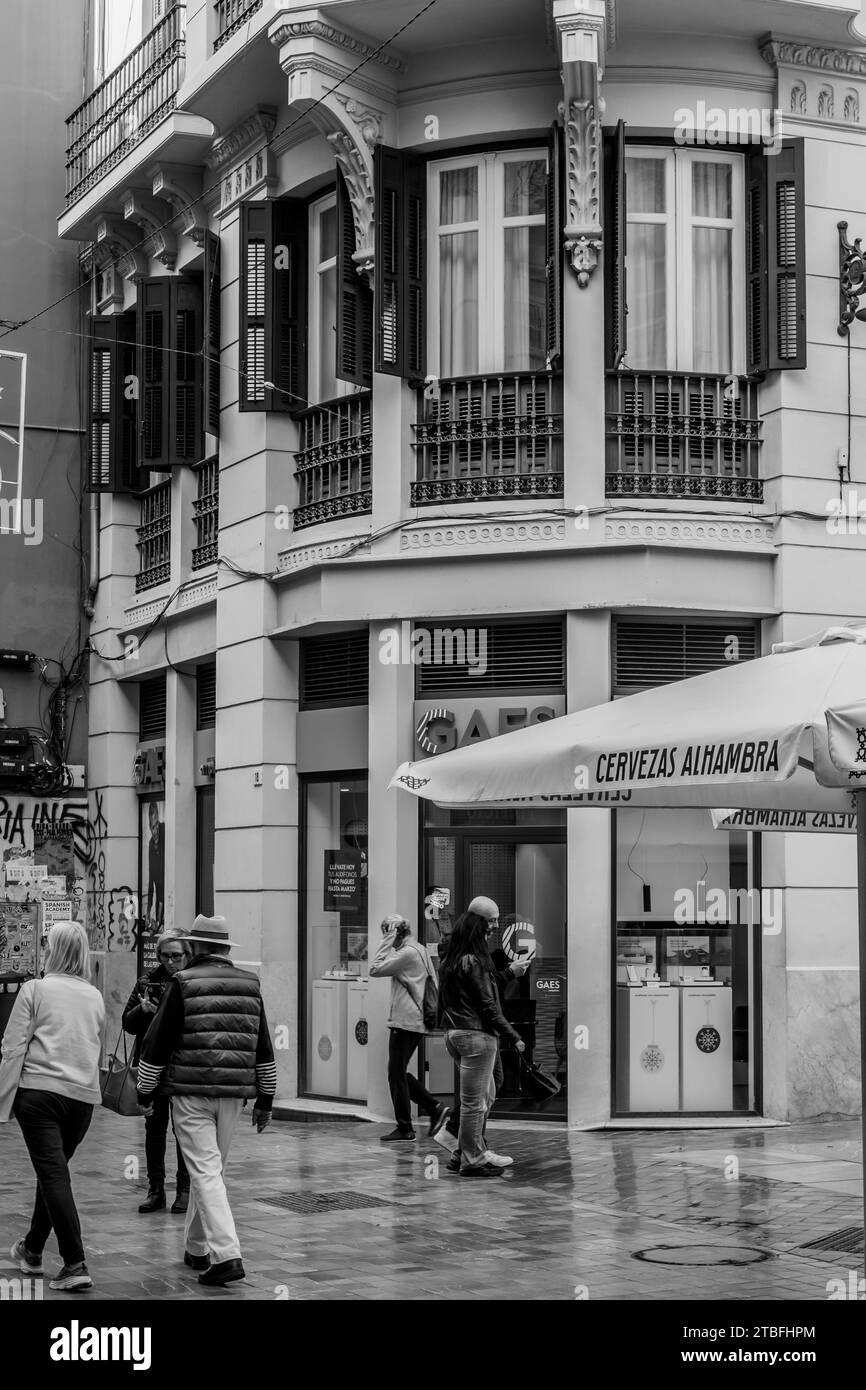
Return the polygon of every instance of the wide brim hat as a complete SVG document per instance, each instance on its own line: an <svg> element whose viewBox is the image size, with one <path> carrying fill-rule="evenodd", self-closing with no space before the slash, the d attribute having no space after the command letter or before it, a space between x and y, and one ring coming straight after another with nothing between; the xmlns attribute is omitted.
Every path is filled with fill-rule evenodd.
<svg viewBox="0 0 866 1390"><path fill-rule="evenodd" d="M215 944L232 947L237 947L238 943L229 939L226 918L221 916L208 917L200 913L195 919L192 927L189 932L180 932L181 938L192 943Z"/></svg>

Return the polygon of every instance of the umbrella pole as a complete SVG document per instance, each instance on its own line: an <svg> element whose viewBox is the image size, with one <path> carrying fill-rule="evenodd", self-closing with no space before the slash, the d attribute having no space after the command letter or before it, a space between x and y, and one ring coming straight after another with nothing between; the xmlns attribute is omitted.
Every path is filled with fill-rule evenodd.
<svg viewBox="0 0 866 1390"><path fill-rule="evenodd" d="M856 804L857 826L857 876L858 898L860 1026L861 1078L861 1169L866 1152L866 789L854 792ZM864 1241L866 1241L866 1182L864 1182Z"/></svg>

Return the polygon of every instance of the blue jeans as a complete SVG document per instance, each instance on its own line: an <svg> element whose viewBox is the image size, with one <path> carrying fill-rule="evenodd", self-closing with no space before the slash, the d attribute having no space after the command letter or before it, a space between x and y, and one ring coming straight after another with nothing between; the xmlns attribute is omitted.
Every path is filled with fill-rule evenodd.
<svg viewBox="0 0 866 1390"><path fill-rule="evenodd" d="M495 1100L495 1088L493 1077L498 1042L493 1035L473 1030L448 1030L445 1035L446 1049L459 1066L461 1108L458 1141L461 1154L461 1169L483 1164L486 1149L483 1132L487 1115Z"/></svg>

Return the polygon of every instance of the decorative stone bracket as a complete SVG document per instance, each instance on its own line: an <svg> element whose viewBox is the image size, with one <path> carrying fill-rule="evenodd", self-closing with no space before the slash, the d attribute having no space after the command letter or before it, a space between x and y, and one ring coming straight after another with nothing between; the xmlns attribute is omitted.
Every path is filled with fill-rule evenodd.
<svg viewBox="0 0 866 1390"><path fill-rule="evenodd" d="M305 18L293 23L279 23L270 33L271 42L279 48L280 65L288 80L288 106L296 111L306 113L311 124L329 141L346 184L354 221L356 249L353 257L358 273L366 275L372 286L375 266L374 229L374 148L384 139L386 122L392 121L396 74L404 69L404 63L395 55L322 20L316 12L308 12ZM357 65L359 56L370 60L358 74L351 72ZM334 88L337 81L344 83L340 89Z"/></svg>
<svg viewBox="0 0 866 1390"><path fill-rule="evenodd" d="M173 225L175 229L192 240L197 247L203 247L207 228L207 216L199 197L198 185L200 178L199 171L182 169L178 166L160 166L155 170L152 189L154 196L164 200L175 213Z"/></svg>
<svg viewBox="0 0 866 1390"><path fill-rule="evenodd" d="M564 242L566 250L580 288L586 288L597 265L602 244L600 201L601 118L604 106L598 95L598 84L603 62L607 36L612 24L611 15L602 0L553 0L553 17L561 47L564 99L558 108L563 120L565 137L566 182Z"/></svg>
<svg viewBox="0 0 866 1390"><path fill-rule="evenodd" d="M113 217L107 216L98 221L96 231L96 242L97 250L95 258L99 265L98 247L104 245L110 255L117 263L119 271L124 278L134 282L145 278L148 273L147 257L141 250L141 238L137 236L134 227Z"/></svg>
<svg viewBox="0 0 866 1390"><path fill-rule="evenodd" d="M144 235L145 250L168 269L173 271L177 258L177 243L175 234L169 225L173 219L173 211L167 203L149 197L131 188L120 196L124 219L134 226L138 226Z"/></svg>
<svg viewBox="0 0 866 1390"><path fill-rule="evenodd" d="M849 333L849 326L855 318L866 322L866 310L859 307L860 298L866 293L866 255L861 248L861 238L855 238L853 244L847 238L848 223L840 220L837 224L839 235L839 291L840 313L837 333L845 338Z"/></svg>

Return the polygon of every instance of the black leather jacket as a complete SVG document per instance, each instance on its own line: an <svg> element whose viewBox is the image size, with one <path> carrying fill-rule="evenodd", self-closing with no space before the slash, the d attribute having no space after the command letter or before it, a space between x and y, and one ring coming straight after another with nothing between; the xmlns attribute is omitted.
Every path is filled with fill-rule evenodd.
<svg viewBox="0 0 866 1390"><path fill-rule="evenodd" d="M485 1032L516 1043L521 1041L520 1036L505 1018L501 1008L495 974L486 969L476 957L469 955L463 957L454 970L446 972L444 980L440 978L440 1012L443 1027Z"/></svg>
<svg viewBox="0 0 866 1390"><path fill-rule="evenodd" d="M141 998L148 985L164 987L171 978L168 969L160 962L156 967L137 981L130 995L122 1015L122 1027L125 1032L135 1035L136 1040L133 1055L133 1063L137 1065L143 1040L155 1015L141 1009ZM152 996L153 1002L157 1004L162 991L154 989Z"/></svg>

